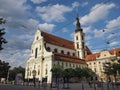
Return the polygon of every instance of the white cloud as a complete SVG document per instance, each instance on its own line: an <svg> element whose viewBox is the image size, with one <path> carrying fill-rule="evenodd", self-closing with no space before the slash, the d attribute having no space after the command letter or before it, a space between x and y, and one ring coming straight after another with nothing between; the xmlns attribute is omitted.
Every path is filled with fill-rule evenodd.
<svg viewBox="0 0 120 90"><path fill-rule="evenodd" d="M83 2L81 6L84 7L88 5L88 2Z"/></svg>
<svg viewBox="0 0 120 90"><path fill-rule="evenodd" d="M79 2L75 2L73 3L72 4L73 9L74 8L79 7Z"/></svg>
<svg viewBox="0 0 120 90"><path fill-rule="evenodd" d="M63 28L62 31L64 32L68 32L68 29L67 28Z"/></svg>
<svg viewBox="0 0 120 90"><path fill-rule="evenodd" d="M92 31L92 27L90 26L86 27L82 27L85 34L86 33L92 33L91 29Z"/></svg>
<svg viewBox="0 0 120 90"><path fill-rule="evenodd" d="M94 32L94 37L98 37L96 38L102 37L105 33L104 34L103 30L98 30L96 29L92 32Z"/></svg>
<svg viewBox="0 0 120 90"><path fill-rule="evenodd" d="M107 23L106 27L108 30L109 31L117 29L120 29L120 16L118 17L117 18L112 20Z"/></svg>
<svg viewBox="0 0 120 90"><path fill-rule="evenodd" d="M115 4L111 3L112 4L98 4L93 7L91 8L93 9L91 9L89 14L82 17L81 19L81 23L82 25L91 24L101 20L105 18L106 18L109 13L111 9L115 7Z"/></svg>
<svg viewBox="0 0 120 90"><path fill-rule="evenodd" d="M46 0L31 0L33 3L38 4L48 1Z"/></svg>
<svg viewBox="0 0 120 90"><path fill-rule="evenodd" d="M119 44L119 42L115 41L113 42L112 42L108 45L111 47L115 46Z"/></svg>
<svg viewBox="0 0 120 90"><path fill-rule="evenodd" d="M36 8L36 10L39 14L41 18L47 22L56 21L56 22L60 22L65 20L64 14L73 10L69 7L63 5L55 4L57 5L52 5L41 7L40 6Z"/></svg>
<svg viewBox="0 0 120 90"><path fill-rule="evenodd" d="M55 25L53 24L43 23L45 24L39 24L38 27L39 29L45 31L52 32L53 28L54 30Z"/></svg>
<svg viewBox="0 0 120 90"><path fill-rule="evenodd" d="M85 37L85 40L89 40L92 39L92 36L88 35Z"/></svg>
<svg viewBox="0 0 120 90"><path fill-rule="evenodd" d="M7 16L7 18L11 17L13 20L17 18L18 19L24 18L26 15L27 10L31 7L25 4L27 0L0 0L0 16L2 16L6 18Z"/></svg>
<svg viewBox="0 0 120 90"><path fill-rule="evenodd" d="M29 20L28 18L26 25L29 29L33 30L36 29L37 25L38 26L39 23L40 22L34 19L30 18Z"/></svg>

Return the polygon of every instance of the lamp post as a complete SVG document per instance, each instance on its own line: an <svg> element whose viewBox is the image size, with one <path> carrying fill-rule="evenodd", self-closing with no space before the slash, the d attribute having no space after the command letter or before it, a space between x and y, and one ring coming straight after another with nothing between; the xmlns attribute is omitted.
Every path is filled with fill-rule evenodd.
<svg viewBox="0 0 120 90"><path fill-rule="evenodd" d="M32 71L33 75L33 80L34 88L36 86L35 79L36 74L36 70L34 70Z"/></svg>
<svg viewBox="0 0 120 90"><path fill-rule="evenodd" d="M29 66L27 69L27 83L29 86L29 76L28 78L29 74Z"/></svg>

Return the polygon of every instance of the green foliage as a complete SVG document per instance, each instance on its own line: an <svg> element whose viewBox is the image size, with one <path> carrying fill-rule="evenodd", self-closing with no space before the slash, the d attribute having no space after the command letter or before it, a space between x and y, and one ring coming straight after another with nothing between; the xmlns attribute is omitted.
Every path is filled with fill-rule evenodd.
<svg viewBox="0 0 120 90"><path fill-rule="evenodd" d="M23 77L24 80L25 72L25 68L24 68L20 66L18 67L14 67L11 71L10 69L9 80L15 80L15 78L18 73L22 73Z"/></svg>
<svg viewBox="0 0 120 90"><path fill-rule="evenodd" d="M51 70L53 77L57 77L55 76L60 77L62 76L63 69L62 66L58 65L54 65L52 69Z"/></svg>
<svg viewBox="0 0 120 90"><path fill-rule="evenodd" d="M63 77L70 78L75 76L75 70L71 68L66 68L68 69L64 69L63 73Z"/></svg>
<svg viewBox="0 0 120 90"><path fill-rule="evenodd" d="M115 57L114 57L110 59L110 62L106 63L104 63L104 71L105 69L104 73L109 76L112 75L114 76L116 82L116 77L119 72L120 75L120 64L117 58Z"/></svg>
<svg viewBox="0 0 120 90"><path fill-rule="evenodd" d="M4 29L5 30L3 27L1 30L0 28L0 50L4 49L3 48L2 45L6 43L8 42L3 38L3 36L5 33ZM0 18L0 24L5 24L5 20L2 18Z"/></svg>
<svg viewBox="0 0 120 90"><path fill-rule="evenodd" d="M8 62L2 61L0 59L0 79L2 77L3 78L7 78L8 72L8 71L10 67Z"/></svg>

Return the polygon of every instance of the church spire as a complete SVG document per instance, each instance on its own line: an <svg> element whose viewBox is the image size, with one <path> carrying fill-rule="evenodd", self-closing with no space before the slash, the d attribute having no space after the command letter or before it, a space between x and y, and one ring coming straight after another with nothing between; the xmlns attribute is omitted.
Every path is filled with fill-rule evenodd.
<svg viewBox="0 0 120 90"><path fill-rule="evenodd" d="M82 31L81 25L79 21L78 15L77 14L76 21L76 28L75 32L80 31Z"/></svg>
<svg viewBox="0 0 120 90"><path fill-rule="evenodd" d="M76 19L76 29L80 29L81 28L78 16Z"/></svg>

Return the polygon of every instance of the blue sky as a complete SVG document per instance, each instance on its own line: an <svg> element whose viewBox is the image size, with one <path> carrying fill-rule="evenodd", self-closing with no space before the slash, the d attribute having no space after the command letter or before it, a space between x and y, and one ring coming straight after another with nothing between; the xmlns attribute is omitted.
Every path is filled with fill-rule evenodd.
<svg viewBox="0 0 120 90"><path fill-rule="evenodd" d="M79 16L80 22L82 27L85 34L86 44L91 50L93 52L99 52L104 49L111 49L120 47L120 40L119 42L120 36L120 0L0 0L0 17L4 17L7 21L5 25L0 26L1 27L5 27L6 29L6 33L5 37L8 42L4 47L5 49L1 51L0 52L0 56L1 60L5 60L5 61L9 62L12 67L22 65L20 66L25 66L26 62L26 61L30 56L31 43L32 43L36 29L39 28L44 31L48 32L57 36L59 36L69 40L73 40L73 34L75 30L75 20L77 13Z"/></svg>

